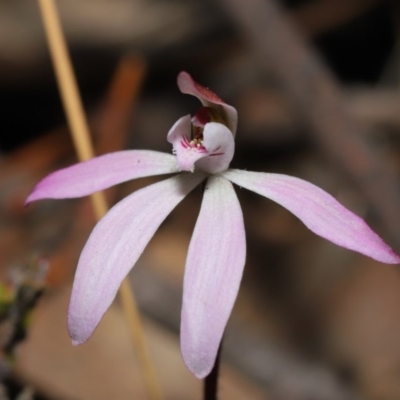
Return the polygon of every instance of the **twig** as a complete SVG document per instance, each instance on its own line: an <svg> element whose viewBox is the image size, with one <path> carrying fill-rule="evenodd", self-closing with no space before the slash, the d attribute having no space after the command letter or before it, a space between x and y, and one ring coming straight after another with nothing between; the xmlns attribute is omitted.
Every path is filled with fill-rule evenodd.
<svg viewBox="0 0 400 400"><path fill-rule="evenodd" d="M70 127L74 143L79 159L83 161L93 157L94 153L87 124L74 75L56 9L53 0L38 0L50 50L64 107ZM162 393L158 384L147 346L143 328L136 303L128 279L122 283L119 293L123 306L124 312L132 334L133 340L140 355L141 368L145 378L148 392L152 399L163 399ZM107 211L107 206L104 194L100 192L92 195L92 201L96 216L99 220Z"/></svg>

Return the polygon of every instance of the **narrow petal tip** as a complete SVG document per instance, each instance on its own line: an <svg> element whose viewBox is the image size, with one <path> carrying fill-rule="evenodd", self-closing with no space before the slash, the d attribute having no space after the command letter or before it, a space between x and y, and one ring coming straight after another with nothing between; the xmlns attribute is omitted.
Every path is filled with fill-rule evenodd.
<svg viewBox="0 0 400 400"><path fill-rule="evenodd" d="M209 366L204 365L190 365L186 364L187 368L194 374L196 378L200 379L204 379L205 378L210 374L213 367L213 365Z"/></svg>
<svg viewBox="0 0 400 400"><path fill-rule="evenodd" d="M85 318L80 315L80 308L74 304L73 298L68 311L67 322L67 329L73 346L77 346L85 343L92 335L97 326L97 321L93 321L89 318Z"/></svg>
<svg viewBox="0 0 400 400"><path fill-rule="evenodd" d="M219 345L220 339L217 339L217 346L215 350L212 342L211 345L212 349L210 349L206 340L202 345L201 348L193 347L193 337L181 331L181 347L182 357L185 364L191 373L192 372L195 377L199 379L203 379L209 375L212 370L215 363L216 358Z"/></svg>
<svg viewBox="0 0 400 400"><path fill-rule="evenodd" d="M37 200L39 200L42 198L38 195L38 191L37 189L39 185L39 184L34 187L34 188L29 194L26 199L24 203L24 207L26 208L27 207L33 202Z"/></svg>
<svg viewBox="0 0 400 400"><path fill-rule="evenodd" d="M72 345L74 346L78 346L84 343L85 342L78 341L80 340L75 340L71 338Z"/></svg>
<svg viewBox="0 0 400 400"><path fill-rule="evenodd" d="M377 260L389 264L400 264L400 255L397 254L392 248L387 245L382 240L382 246L386 248L386 256L384 260Z"/></svg>

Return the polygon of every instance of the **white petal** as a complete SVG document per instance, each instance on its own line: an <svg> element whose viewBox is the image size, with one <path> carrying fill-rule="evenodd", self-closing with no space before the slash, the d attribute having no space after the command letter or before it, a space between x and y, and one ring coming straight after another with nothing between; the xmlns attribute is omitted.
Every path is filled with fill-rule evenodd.
<svg viewBox="0 0 400 400"><path fill-rule="evenodd" d="M230 182L221 177L212 177L208 179L200 212L189 247L185 270L181 328L181 347L184 360L189 369L199 378L205 377L212 369L224 330L237 296L245 262L246 252L246 243L242 212L236 195Z"/></svg>
<svg viewBox="0 0 400 400"><path fill-rule="evenodd" d="M90 236L80 257L74 281L68 316L68 327L70 335L74 344L84 343L91 335L115 297L121 283L135 263L154 234L164 219L189 192L205 178L202 174L184 174L162 181L137 191L124 199L111 209L102 220L98 223Z"/></svg>
<svg viewBox="0 0 400 400"><path fill-rule="evenodd" d="M240 186L255 192L277 202L297 216L308 228L318 235L338 245L361 253L381 262L392 264L400 263L400 257L359 217L342 205L329 194L318 187L306 181L294 177L279 174L261 173L236 170L229 170L222 174L228 179Z"/></svg>
<svg viewBox="0 0 400 400"><path fill-rule="evenodd" d="M54 172L47 176L39 182L31 193L26 201L27 204L33 201L48 198L56 198L54 199L81 197L126 181L142 177L177 172L176 158L170 154L160 152L143 150L129 150L111 153L88 160Z"/></svg>
<svg viewBox="0 0 400 400"><path fill-rule="evenodd" d="M235 145L234 139L229 129L225 125L215 122L206 123L203 133L203 146L207 149L208 155L200 159L195 163L195 167L205 172L211 173L213 174L227 170L234 155Z"/></svg>
<svg viewBox="0 0 400 400"><path fill-rule="evenodd" d="M168 133L167 140L173 145L174 153L176 156L176 163L180 171L189 171L193 172L194 168L194 163L199 159L207 155L207 152L199 149L190 145L191 135L191 118L189 114L188 116L181 117L172 127Z"/></svg>

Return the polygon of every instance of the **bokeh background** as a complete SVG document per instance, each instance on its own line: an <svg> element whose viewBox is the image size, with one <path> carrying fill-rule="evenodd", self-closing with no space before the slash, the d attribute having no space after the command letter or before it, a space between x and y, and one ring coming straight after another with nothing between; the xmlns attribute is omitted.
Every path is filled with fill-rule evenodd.
<svg viewBox="0 0 400 400"><path fill-rule="evenodd" d="M56 1L98 154L129 148L171 151L165 135L180 116L197 111L198 101L179 93L175 82L179 71L184 70L238 109L239 121L234 168L291 174L321 186L366 220L395 250L400 251L400 8L397 1L381 0L95 0ZM226 332L220 388L220 399L315 400L400 400L400 274L397 266L384 265L336 246L312 234L285 209L250 192L237 188L244 214L248 245L247 263L239 297ZM45 201L23 208L24 199L37 181L47 173L76 161L50 60L37 2L0 0L0 12L0 261L2 289L25 282L32 286L38 255L48 262L48 271L40 276L39 288L45 291L26 322L27 338L15 345L15 361L0 364L5 390L11 383L35 399L146 399L143 380L120 306L115 302L91 340L81 347L72 348L66 330L66 313L74 270L80 252L95 222L89 200ZM201 399L201 384L185 369L179 353L179 319L185 255L201 201L201 190L194 191L164 222L130 275L145 322L147 336L166 399ZM107 192L110 204L158 178L146 178L125 184ZM10 315L0 322L0 339L10 333Z"/></svg>

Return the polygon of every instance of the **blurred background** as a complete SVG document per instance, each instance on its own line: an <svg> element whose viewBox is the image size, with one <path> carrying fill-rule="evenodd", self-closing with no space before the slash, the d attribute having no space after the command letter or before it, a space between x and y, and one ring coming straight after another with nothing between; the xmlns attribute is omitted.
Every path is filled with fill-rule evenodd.
<svg viewBox="0 0 400 400"><path fill-rule="evenodd" d="M233 168L290 174L318 184L367 221L393 248L400 252L400 6L395 0L99 0L85 1L71 0L57 4L98 154L131 148L171 151L165 135L179 117L197 111L198 100L179 93L175 80L183 69L239 110L239 124ZM38 180L51 171L76 162L49 55L37 2L0 0L0 101L1 107L0 162L0 339L3 350L0 365L5 400L23 394L29 399L146 399L143 380L120 306L116 301L91 339L84 345L73 349L66 331L66 314L75 266L80 252L95 222L89 200L43 201L24 209L23 201ZM315 400L400 400L400 276L398 267L384 265L336 246L312 234L289 212L268 200L237 187L244 214L248 245L247 263L239 297L227 329L223 351L220 392L220 399ZM182 279L186 253L200 204L201 190L196 190L166 219L129 276L145 319L146 332L166 399L201 399L201 384L187 372L179 353L179 327ZM107 191L110 204L159 178L144 178Z"/></svg>

